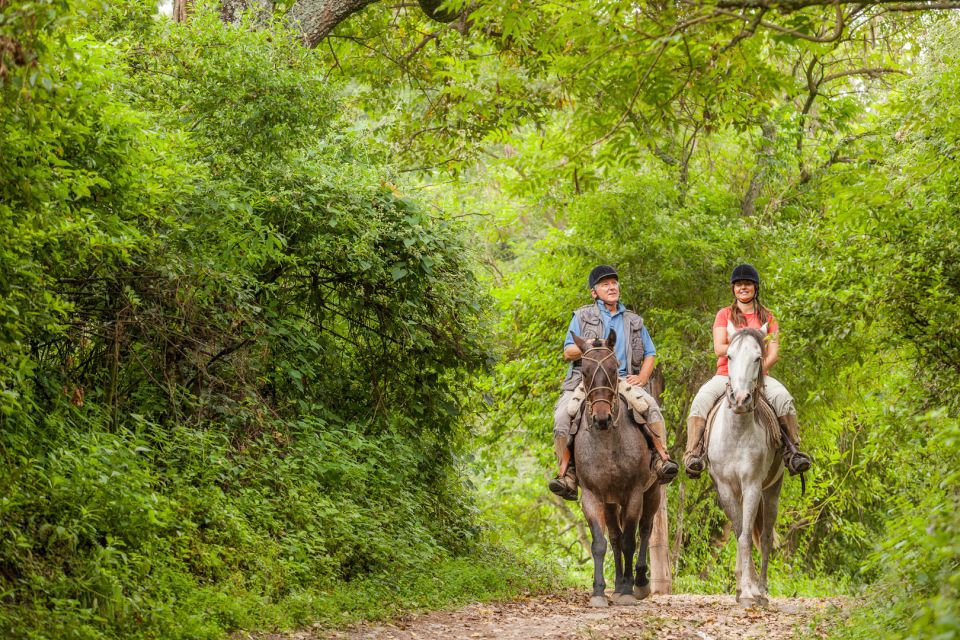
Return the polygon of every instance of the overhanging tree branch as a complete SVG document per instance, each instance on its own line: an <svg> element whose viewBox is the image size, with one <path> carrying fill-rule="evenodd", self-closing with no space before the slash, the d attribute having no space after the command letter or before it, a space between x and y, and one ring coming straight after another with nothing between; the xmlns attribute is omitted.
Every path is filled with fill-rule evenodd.
<svg viewBox="0 0 960 640"><path fill-rule="evenodd" d="M304 43L311 48L316 46L333 31L336 26L354 14L380 0L298 0L289 10L286 17L288 22L300 30ZM441 9L442 0L418 0L418 5L429 18L437 22L448 23L457 19L461 15Z"/></svg>

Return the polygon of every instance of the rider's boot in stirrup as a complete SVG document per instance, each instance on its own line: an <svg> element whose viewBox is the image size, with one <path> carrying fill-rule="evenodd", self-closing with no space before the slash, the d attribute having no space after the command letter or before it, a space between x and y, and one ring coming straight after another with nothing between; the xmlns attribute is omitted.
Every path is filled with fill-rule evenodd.
<svg viewBox="0 0 960 640"><path fill-rule="evenodd" d="M548 487L551 491L565 500L576 501L578 498L578 484L575 467L572 458L564 476L558 476L548 482Z"/></svg>
<svg viewBox="0 0 960 640"><path fill-rule="evenodd" d="M807 471L811 466L812 462L809 456L799 450L799 427L796 414L789 414L778 418L778 420L786 435L787 441L782 444L783 460L788 471L793 475Z"/></svg>
<svg viewBox="0 0 960 640"><path fill-rule="evenodd" d="M699 416L689 416L687 422L687 444L683 459L686 475L693 479L699 478L702 473L705 469L704 454L703 437L706 425L706 419Z"/></svg>
<svg viewBox="0 0 960 640"><path fill-rule="evenodd" d="M578 485L570 440L559 436L554 439L555 452L557 456L558 466L561 472L553 479L549 481L548 486L549 490L564 499L574 501L578 499Z"/></svg>
<svg viewBox="0 0 960 640"><path fill-rule="evenodd" d="M665 424L661 421L653 423L648 423L648 429L658 441L651 452L651 467L656 474L659 484L667 484L673 480L677 475L679 471L679 467L676 462L669 458L669 453L665 450L666 432ZM667 457L665 461L658 451L662 450Z"/></svg>
<svg viewBox="0 0 960 640"><path fill-rule="evenodd" d="M664 461L656 451L652 452L651 466L656 474L659 484L668 484L678 475L679 467L676 462L671 459Z"/></svg>

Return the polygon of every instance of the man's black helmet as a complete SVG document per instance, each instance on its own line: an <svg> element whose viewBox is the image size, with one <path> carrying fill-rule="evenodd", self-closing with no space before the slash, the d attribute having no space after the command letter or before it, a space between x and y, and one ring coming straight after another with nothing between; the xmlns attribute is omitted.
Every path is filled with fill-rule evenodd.
<svg viewBox="0 0 960 640"><path fill-rule="evenodd" d="M758 271L751 264L740 264L735 267L730 278L730 285L738 281L750 281L754 283L759 287L760 283L760 279Z"/></svg>
<svg viewBox="0 0 960 640"><path fill-rule="evenodd" d="M606 265L599 265L592 269L589 275L588 282L588 288L592 290L598 282L605 278L612 276L618 279L618 275L616 271L612 266Z"/></svg>

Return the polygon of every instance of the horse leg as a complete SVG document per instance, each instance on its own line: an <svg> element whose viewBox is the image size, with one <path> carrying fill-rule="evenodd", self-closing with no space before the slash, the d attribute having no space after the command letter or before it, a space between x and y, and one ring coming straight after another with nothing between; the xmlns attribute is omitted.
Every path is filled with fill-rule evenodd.
<svg viewBox="0 0 960 640"><path fill-rule="evenodd" d="M761 487L746 487L743 493L742 529L738 537L737 562L740 572L741 587L739 604L744 607L751 607L755 605L760 595L759 580L752 555L754 528L755 521L758 515L761 501Z"/></svg>
<svg viewBox="0 0 960 640"><path fill-rule="evenodd" d="M642 508L640 514L638 530L639 544L636 563L636 573L633 592L637 598L643 599L649 596L651 592L648 576L648 557L649 541L653 526L653 521L660 506L661 494L660 485L656 482L643 496Z"/></svg>
<svg viewBox="0 0 960 640"><path fill-rule="evenodd" d="M760 583L760 602L763 606L767 606L768 583L767 579L768 563L773 543L775 525L778 512L778 506L783 476L782 474L775 483L763 491L763 497L761 506L762 526L759 532L761 556Z"/></svg>
<svg viewBox="0 0 960 640"><path fill-rule="evenodd" d="M742 497L738 488L731 483L714 480L721 506L731 523L735 537L738 541L743 530L742 521ZM742 588L742 571L740 554L738 553L736 561L735 573L736 589L736 601L740 600Z"/></svg>
<svg viewBox="0 0 960 640"><path fill-rule="evenodd" d="M634 604L635 602L626 602L622 600L624 591L623 587L625 568L629 568L630 558L625 557L625 550L628 546L629 534L629 529L623 528L627 525L622 521L625 510L617 504L605 504L606 523L610 544L614 552L616 575L614 593L611 599L612 603L617 605L628 604ZM629 600L634 600L631 595Z"/></svg>
<svg viewBox="0 0 960 640"><path fill-rule="evenodd" d="M622 552L622 530L620 520L621 509L618 504L605 503L604 508L606 525L610 546L614 554L615 570L615 592L619 589L621 578L623 574L624 568Z"/></svg>
<svg viewBox="0 0 960 640"><path fill-rule="evenodd" d="M607 544L604 534L604 508L600 501L592 492L584 490L582 494L582 509L590 527L592 539L591 550L594 563L594 572L593 593L589 603L591 607L604 607L608 606L604 591L606 586L603 575L603 565Z"/></svg>

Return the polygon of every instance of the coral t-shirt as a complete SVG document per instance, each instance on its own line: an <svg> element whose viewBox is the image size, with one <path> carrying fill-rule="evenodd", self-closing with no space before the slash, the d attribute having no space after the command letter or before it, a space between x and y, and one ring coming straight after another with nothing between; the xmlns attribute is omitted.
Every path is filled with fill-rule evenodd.
<svg viewBox="0 0 960 640"><path fill-rule="evenodd" d="M731 307L723 307L717 314L713 327L727 327L731 317ZM746 327L757 329L763 329L757 313L745 313ZM728 369L728 358L725 356L719 356L717 363L717 375L727 376L729 372ZM767 334L774 334L778 333L779 327L776 318L768 311L768 317L766 330ZM739 329L745 327L736 327Z"/></svg>

